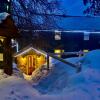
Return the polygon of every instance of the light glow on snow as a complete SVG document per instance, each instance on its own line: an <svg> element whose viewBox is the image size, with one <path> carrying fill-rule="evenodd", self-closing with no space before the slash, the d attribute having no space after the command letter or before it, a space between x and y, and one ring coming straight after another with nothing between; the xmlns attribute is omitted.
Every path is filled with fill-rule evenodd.
<svg viewBox="0 0 100 100"><path fill-rule="evenodd" d="M71 68L60 62L59 61L55 63L55 67L54 68L50 73L50 74L46 76L42 79L36 84L32 87L33 82L28 82L20 78L13 76L8 76L0 74L0 90L3 90L1 91L0 92L0 98L2 98L2 100L17 100L15 99L22 100L63 100L100 100L100 50L95 50L88 53L83 57L81 58L78 57L66 59L69 61L74 63L81 62L82 66L82 71L79 73L73 72L72 68ZM40 90L43 91L45 91L46 94L45 95L41 94ZM3 77L3 78L1 77L2 75ZM38 86L37 88L35 87ZM37 74L39 74L38 72ZM4 78L5 77L7 78Z"/></svg>

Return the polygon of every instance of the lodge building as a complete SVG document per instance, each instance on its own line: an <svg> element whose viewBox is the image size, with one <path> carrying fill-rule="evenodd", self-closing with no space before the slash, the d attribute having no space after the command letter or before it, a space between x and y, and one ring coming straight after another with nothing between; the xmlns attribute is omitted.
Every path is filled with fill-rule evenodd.
<svg viewBox="0 0 100 100"><path fill-rule="evenodd" d="M14 24L14 23L11 17L8 13L0 13L0 69L4 69L4 72L7 74L11 75L12 73L12 55L11 40L12 38L16 38L20 35L18 35L18 31L15 25Z"/></svg>
<svg viewBox="0 0 100 100"><path fill-rule="evenodd" d="M100 49L100 31L88 31L82 30L72 31L74 30L66 31L58 31L59 34L60 32L59 37L60 37L59 39L55 39L55 31L49 30L38 30L34 32L35 34L35 32L42 36L42 34L45 38L44 46L47 42L49 46L46 48L48 49L44 48L47 52L53 52L57 49L60 49L65 51L66 52L74 52L82 50L91 50Z"/></svg>

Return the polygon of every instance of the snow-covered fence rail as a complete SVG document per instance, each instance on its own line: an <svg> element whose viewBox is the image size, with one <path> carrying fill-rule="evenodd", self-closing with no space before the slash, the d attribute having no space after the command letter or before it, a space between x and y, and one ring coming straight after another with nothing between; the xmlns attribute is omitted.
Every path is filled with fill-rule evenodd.
<svg viewBox="0 0 100 100"><path fill-rule="evenodd" d="M47 53L47 67L49 70L49 57L51 57L60 61L76 69L78 73L79 72L81 71L81 66L76 65L68 61L64 60L64 59L54 55L55 54L49 53Z"/></svg>
<svg viewBox="0 0 100 100"><path fill-rule="evenodd" d="M79 55L79 52L64 52L62 53L52 53L50 54L57 55L62 55L60 56L64 55L66 56L69 55Z"/></svg>

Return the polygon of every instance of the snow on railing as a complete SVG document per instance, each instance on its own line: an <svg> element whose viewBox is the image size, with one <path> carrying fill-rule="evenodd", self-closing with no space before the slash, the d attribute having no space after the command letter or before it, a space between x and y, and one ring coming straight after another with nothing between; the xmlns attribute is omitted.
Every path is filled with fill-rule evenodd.
<svg viewBox="0 0 100 100"><path fill-rule="evenodd" d="M57 56L54 55L56 54L51 53L47 53L47 69L49 69L49 57L51 57L64 63L76 69L78 73L79 72L81 71L81 66L77 65L74 64L68 61L64 60L64 59Z"/></svg>

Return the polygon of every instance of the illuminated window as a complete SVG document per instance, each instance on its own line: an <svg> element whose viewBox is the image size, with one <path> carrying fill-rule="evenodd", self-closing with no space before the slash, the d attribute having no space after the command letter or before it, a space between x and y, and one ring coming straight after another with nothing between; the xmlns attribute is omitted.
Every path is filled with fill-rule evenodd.
<svg viewBox="0 0 100 100"><path fill-rule="evenodd" d="M0 53L0 61L3 61L3 53Z"/></svg>
<svg viewBox="0 0 100 100"><path fill-rule="evenodd" d="M60 49L55 49L57 50L54 50L54 53L58 54L58 57L61 57L61 55L59 55L65 51Z"/></svg>
<svg viewBox="0 0 100 100"><path fill-rule="evenodd" d="M89 52L89 50L83 50L84 54L85 53Z"/></svg>

